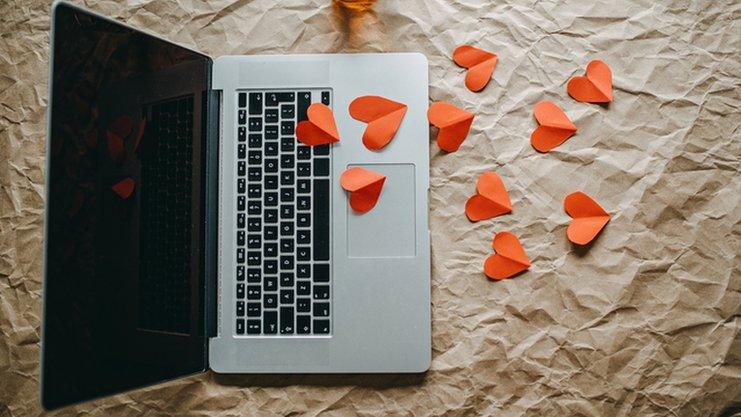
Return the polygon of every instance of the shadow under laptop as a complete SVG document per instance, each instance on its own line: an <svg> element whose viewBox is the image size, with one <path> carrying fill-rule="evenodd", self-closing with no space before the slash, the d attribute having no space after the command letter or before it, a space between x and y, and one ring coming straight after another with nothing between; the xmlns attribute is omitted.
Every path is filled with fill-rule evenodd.
<svg viewBox="0 0 741 417"><path fill-rule="evenodd" d="M427 373L409 374L297 374L220 374L209 372L211 378L219 385L245 387L284 387L294 385L303 385L329 387L346 386L357 386L381 389L422 385L426 379Z"/></svg>

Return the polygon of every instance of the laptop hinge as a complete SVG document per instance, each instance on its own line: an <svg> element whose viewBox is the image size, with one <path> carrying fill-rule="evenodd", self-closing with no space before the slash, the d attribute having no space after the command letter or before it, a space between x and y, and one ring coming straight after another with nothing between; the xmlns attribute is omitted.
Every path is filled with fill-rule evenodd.
<svg viewBox="0 0 741 417"><path fill-rule="evenodd" d="M219 148L221 91L210 89L206 93L206 115L205 132L206 136L205 181L205 269L205 323L206 339L217 335L218 274L218 214L219 159L218 154Z"/></svg>

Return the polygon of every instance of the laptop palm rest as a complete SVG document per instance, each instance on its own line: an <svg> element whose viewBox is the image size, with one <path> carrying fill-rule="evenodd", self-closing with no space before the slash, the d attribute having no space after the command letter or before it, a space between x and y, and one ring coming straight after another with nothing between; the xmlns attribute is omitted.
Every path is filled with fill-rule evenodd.
<svg viewBox="0 0 741 417"><path fill-rule="evenodd" d="M349 258L389 258L416 257L415 202L415 166L411 164L360 164L354 165L386 175L386 181L376 206L367 213L356 213L348 205L347 238L347 253Z"/></svg>

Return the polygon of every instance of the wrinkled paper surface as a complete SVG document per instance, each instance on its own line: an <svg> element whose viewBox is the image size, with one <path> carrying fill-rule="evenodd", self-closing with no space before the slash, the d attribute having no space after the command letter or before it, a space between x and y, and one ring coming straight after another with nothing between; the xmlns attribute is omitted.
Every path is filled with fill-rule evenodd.
<svg viewBox="0 0 741 417"><path fill-rule="evenodd" d="M476 113L471 134L457 153L445 154L431 141L431 187L433 362L426 375L224 376L206 373L56 411L59 416L292 415L702 416L733 415L741 401L741 342L738 337L741 303L739 182L741 81L741 4L733 1L512 1L380 0L373 15L338 15L328 0L238 1L111 0L85 3L90 8L212 55L382 51L421 51L430 59L430 99L448 101ZM0 13L0 417L43 415L38 401L43 212L49 11L47 0L3 0ZM612 220L589 250L575 249L565 238L569 219L562 209L563 197L577 189L590 194L612 215ZM533 264L527 273L503 282L488 282L481 270L495 232L508 229L519 237ZM513 214L471 224L464 215L465 200L474 193L476 177L485 170L498 171L511 193ZM530 145L534 103L549 98L564 109L580 131L549 154L538 154ZM605 60L614 72L614 102L607 107L575 102L565 92L569 77L582 74L589 59ZM464 72L449 59L454 47L465 42L498 53L499 62L489 85L479 94L464 87Z"/></svg>

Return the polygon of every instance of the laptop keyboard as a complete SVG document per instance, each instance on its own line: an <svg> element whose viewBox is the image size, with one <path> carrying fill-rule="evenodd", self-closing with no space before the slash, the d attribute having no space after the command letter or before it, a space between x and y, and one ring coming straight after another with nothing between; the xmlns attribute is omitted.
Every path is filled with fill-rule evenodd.
<svg viewBox="0 0 741 417"><path fill-rule="evenodd" d="M307 90L294 91L250 90L237 92L237 170L236 279L235 334L247 336L298 336L330 334L331 301L330 260L330 145L308 147L297 141L294 133L297 122L307 119L306 111L312 102L321 102L331 107L329 90Z"/></svg>

